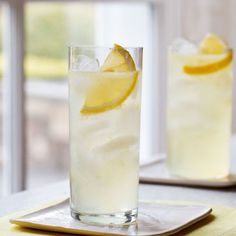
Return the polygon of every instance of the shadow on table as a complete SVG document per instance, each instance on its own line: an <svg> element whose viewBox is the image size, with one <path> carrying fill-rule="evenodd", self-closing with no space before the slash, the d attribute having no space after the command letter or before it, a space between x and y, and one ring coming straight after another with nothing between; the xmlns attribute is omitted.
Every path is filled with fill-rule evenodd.
<svg viewBox="0 0 236 236"><path fill-rule="evenodd" d="M77 234L72 234L56 232L50 231L46 231L37 229L33 229L19 226L15 226L14 229L14 233L25 233L29 235L38 235L55 236L80 236Z"/></svg>
<svg viewBox="0 0 236 236"><path fill-rule="evenodd" d="M209 215L209 216L202 220L189 227L188 228L183 230L178 233L174 234L176 236L180 236L187 235L194 232L194 231L198 230L202 227L203 227L208 224L214 221L217 218L213 215Z"/></svg>

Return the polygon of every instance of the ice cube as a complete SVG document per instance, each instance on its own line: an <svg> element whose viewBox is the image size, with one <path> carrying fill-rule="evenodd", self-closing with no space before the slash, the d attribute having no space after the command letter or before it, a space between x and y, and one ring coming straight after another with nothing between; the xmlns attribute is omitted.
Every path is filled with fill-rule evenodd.
<svg viewBox="0 0 236 236"><path fill-rule="evenodd" d="M93 148L94 152L98 154L103 154L113 152L119 152L123 150L132 149L133 145L134 146L136 147L138 144L138 137L135 135L129 134L125 134L127 135L121 135L105 141L105 142L98 144L94 147Z"/></svg>
<svg viewBox="0 0 236 236"><path fill-rule="evenodd" d="M83 55L79 55L79 56L75 58L75 59L72 63L72 70L77 71L97 71L99 68L99 63L98 59L91 58L87 56Z"/></svg>
<svg viewBox="0 0 236 236"><path fill-rule="evenodd" d="M170 46L169 49L172 51L184 54L188 54L195 53L199 50L198 49L197 45L187 40L182 38L178 38L177 40L176 38Z"/></svg>

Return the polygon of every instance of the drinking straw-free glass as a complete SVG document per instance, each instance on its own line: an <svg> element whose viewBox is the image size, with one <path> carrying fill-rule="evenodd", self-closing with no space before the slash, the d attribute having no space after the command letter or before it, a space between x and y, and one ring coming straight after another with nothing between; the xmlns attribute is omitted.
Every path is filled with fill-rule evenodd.
<svg viewBox="0 0 236 236"><path fill-rule="evenodd" d="M113 48L99 47L69 47L69 79L70 133L70 178L71 196L70 203L72 216L77 219L85 223L102 224L121 224L130 223L136 220L138 208L138 181L139 159L140 119L142 53L142 48L124 48L116 44Z"/></svg>
<svg viewBox="0 0 236 236"><path fill-rule="evenodd" d="M169 53L168 109L167 130L167 153L168 167L172 174L187 178L198 179L210 179L221 178L227 176L229 172L230 141L231 129L232 97L232 83L233 79L232 72L232 60L233 52L221 39L214 35L208 34L199 46L182 39L176 40L170 48Z"/></svg>

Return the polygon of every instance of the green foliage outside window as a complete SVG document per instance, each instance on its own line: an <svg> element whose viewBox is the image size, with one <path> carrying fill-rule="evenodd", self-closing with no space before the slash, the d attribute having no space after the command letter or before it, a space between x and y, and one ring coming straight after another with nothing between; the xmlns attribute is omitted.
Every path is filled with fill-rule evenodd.
<svg viewBox="0 0 236 236"><path fill-rule="evenodd" d="M72 3L67 4L53 3L27 3L25 11L25 40L26 50L25 67L26 77L32 79L62 79L66 77L67 71L67 49L70 44L93 44L94 36L94 8L92 4ZM2 51L2 24L0 27L0 78L2 73L2 64L3 60Z"/></svg>

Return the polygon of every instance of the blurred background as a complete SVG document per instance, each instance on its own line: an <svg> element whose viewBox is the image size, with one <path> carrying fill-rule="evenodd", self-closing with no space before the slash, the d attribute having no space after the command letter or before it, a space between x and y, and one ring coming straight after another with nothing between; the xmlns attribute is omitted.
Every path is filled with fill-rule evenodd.
<svg viewBox="0 0 236 236"><path fill-rule="evenodd" d="M166 77L166 53L167 47L173 39L181 36L197 42L208 32L213 32L226 39L234 49L236 44L236 34L235 29L236 17L233 11L236 7L236 2L232 0L180 0L112 1L61 1L45 0L41 2L33 0L26 1L20 0L0 1L0 145L0 196L11 192L15 192L24 188L30 189L67 178L69 159L68 147L67 64L67 46L72 45L88 45L93 44L102 46L106 45L111 46L114 42L126 46L144 46L143 91L142 130L142 141L141 159L145 160L165 151L165 127Z"/></svg>

